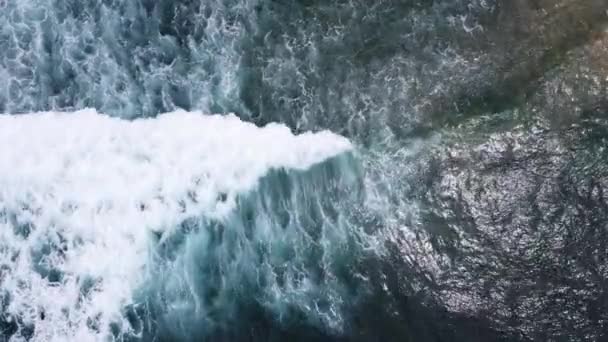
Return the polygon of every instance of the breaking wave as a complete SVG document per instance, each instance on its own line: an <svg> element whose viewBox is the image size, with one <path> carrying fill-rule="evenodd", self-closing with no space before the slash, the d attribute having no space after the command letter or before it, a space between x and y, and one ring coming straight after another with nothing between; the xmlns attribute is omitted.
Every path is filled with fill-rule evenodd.
<svg viewBox="0 0 608 342"><path fill-rule="evenodd" d="M355 204L362 201L360 176L352 145L345 138L326 132L293 135L287 127L275 124L260 128L231 116L207 116L196 113L178 112L130 122L87 111L72 113L46 113L0 117L0 143L3 147L0 176L0 257L4 331L11 330L13 336L39 341L92 340L139 338L191 339L197 336L213 336L234 328L245 310L261 310L279 321L289 322L297 314L315 326L340 331L346 307L352 304L359 291L352 268L355 255L373 247L363 237L367 233L354 230Z"/></svg>

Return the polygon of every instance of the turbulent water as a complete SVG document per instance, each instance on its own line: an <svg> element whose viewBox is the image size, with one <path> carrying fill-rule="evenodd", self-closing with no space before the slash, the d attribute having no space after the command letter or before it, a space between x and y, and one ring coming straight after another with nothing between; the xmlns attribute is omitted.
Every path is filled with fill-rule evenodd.
<svg viewBox="0 0 608 342"><path fill-rule="evenodd" d="M0 341L310 341L600 341L608 337L608 3L604 0L198 0L0 0L0 113L0 165Z"/></svg>

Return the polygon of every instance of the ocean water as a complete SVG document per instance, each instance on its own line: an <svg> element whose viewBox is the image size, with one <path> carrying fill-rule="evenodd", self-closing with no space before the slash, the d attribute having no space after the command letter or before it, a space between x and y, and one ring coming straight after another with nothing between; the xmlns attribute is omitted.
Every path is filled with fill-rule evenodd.
<svg viewBox="0 0 608 342"><path fill-rule="evenodd" d="M608 337L608 150L608 4L603 0L341 0L325 1L309 0L0 0L0 341L599 341Z"/></svg>

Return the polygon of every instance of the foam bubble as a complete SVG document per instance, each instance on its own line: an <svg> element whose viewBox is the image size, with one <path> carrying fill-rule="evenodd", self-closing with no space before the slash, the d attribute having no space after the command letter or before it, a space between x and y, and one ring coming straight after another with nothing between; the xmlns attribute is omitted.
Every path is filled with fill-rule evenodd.
<svg viewBox="0 0 608 342"><path fill-rule="evenodd" d="M0 285L7 316L21 320L16 325L22 330L30 327L32 339L41 341L98 340L110 335L111 323L122 320L121 309L129 303L132 293L144 279L151 234L168 230L191 216L223 217L233 208L236 195L252 189L269 170L280 168L304 170L327 159L353 149L348 140L326 131L293 135L287 127L275 124L260 128L231 116L209 116L199 113L177 112L161 115L157 118L126 121L99 114L91 109L73 113L44 113L0 117Z"/></svg>

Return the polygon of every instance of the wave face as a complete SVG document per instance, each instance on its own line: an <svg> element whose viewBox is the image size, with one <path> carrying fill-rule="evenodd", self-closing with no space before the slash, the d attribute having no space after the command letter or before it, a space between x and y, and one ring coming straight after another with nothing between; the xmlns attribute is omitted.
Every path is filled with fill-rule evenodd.
<svg viewBox="0 0 608 342"><path fill-rule="evenodd" d="M608 3L604 0L334 0L0 0L0 114L0 164L0 341L95 340L137 341L242 340L583 341L606 339L608 328L608 227L608 157L606 150L608 99Z"/></svg>

